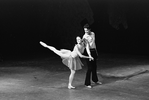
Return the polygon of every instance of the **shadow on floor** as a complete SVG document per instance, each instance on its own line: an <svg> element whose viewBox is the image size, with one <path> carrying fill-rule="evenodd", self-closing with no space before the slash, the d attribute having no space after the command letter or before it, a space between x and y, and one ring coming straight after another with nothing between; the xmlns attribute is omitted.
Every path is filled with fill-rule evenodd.
<svg viewBox="0 0 149 100"><path fill-rule="evenodd" d="M101 82L104 84L110 83L121 80L128 80L133 77L144 74L149 73L149 70L140 70L138 71L133 73L125 76L116 76L108 75L104 75L100 74L99 76L101 76L103 81Z"/></svg>

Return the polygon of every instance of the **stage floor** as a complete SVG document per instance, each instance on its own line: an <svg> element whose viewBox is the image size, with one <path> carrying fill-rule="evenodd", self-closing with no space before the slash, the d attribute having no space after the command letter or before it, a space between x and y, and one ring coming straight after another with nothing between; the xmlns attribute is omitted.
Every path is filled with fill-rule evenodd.
<svg viewBox="0 0 149 100"><path fill-rule="evenodd" d="M138 57L134 56L104 55L100 55L97 63L98 67L98 78L104 83L101 85L96 85L92 84L94 88L89 89L84 86L84 82L86 69L86 64L84 59L82 60L85 65L82 70L77 71L75 77L73 84L77 89L68 89L67 86L68 82L68 78L70 73L69 69L61 63L61 58L57 56L53 57L44 57L31 59L17 60L13 60L0 62L0 100L149 100L149 72L148 74L149 66L149 59L140 56Z"/></svg>

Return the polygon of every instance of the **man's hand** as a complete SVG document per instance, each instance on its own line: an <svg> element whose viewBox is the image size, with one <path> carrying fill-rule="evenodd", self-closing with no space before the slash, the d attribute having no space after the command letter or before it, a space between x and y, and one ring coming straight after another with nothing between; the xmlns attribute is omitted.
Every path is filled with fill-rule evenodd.
<svg viewBox="0 0 149 100"><path fill-rule="evenodd" d="M94 58L90 56L89 61L94 60Z"/></svg>

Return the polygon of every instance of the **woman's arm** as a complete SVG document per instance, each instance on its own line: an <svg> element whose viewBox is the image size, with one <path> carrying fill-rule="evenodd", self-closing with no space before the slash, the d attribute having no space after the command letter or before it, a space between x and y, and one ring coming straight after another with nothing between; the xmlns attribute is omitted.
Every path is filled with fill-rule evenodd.
<svg viewBox="0 0 149 100"><path fill-rule="evenodd" d="M86 37L85 39L85 34L83 39L82 39L85 44L85 46L87 53L90 58L92 58L91 53L89 47L89 43L87 39Z"/></svg>
<svg viewBox="0 0 149 100"><path fill-rule="evenodd" d="M93 57L89 57L89 56L82 55L82 58L88 58L92 60L95 59Z"/></svg>
<svg viewBox="0 0 149 100"><path fill-rule="evenodd" d="M82 58L91 58L93 61L93 57L86 56L81 54L79 50L78 49L78 48L76 44L75 49L78 55Z"/></svg>

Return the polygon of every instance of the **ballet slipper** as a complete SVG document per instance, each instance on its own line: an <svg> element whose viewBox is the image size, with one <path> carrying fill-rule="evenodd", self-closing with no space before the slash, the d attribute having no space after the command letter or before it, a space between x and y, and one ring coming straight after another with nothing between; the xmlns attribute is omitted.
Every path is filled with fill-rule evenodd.
<svg viewBox="0 0 149 100"><path fill-rule="evenodd" d="M75 87L71 85L68 85L68 89L75 89Z"/></svg>

